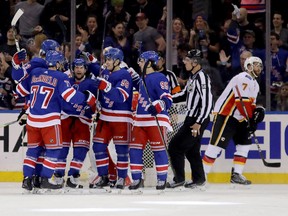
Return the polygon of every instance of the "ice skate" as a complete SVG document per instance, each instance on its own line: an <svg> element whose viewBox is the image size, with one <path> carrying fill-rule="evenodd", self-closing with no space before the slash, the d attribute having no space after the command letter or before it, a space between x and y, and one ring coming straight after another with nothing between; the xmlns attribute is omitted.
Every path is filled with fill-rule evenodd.
<svg viewBox="0 0 288 216"><path fill-rule="evenodd" d="M73 177L75 176L69 176L66 183L66 187L68 187L77 189L81 189L84 187L82 186L84 185L80 184L80 180L79 179L80 175L76 175L78 176Z"/></svg>
<svg viewBox="0 0 288 216"><path fill-rule="evenodd" d="M177 182L175 178L175 176L172 181L168 182L167 181L166 188L173 188L180 187L184 185L185 181Z"/></svg>
<svg viewBox="0 0 288 216"><path fill-rule="evenodd" d="M54 173L54 177L53 177L56 184L61 185L63 187L65 182L64 177L59 175L60 174Z"/></svg>
<svg viewBox="0 0 288 216"><path fill-rule="evenodd" d="M90 189L94 189L89 191L92 193L101 192L111 193L111 189L106 186L110 186L109 181L109 180L108 176L97 176L94 182L90 183L89 186Z"/></svg>
<svg viewBox="0 0 288 216"><path fill-rule="evenodd" d="M57 189L61 189L62 187L62 185L60 185L55 182L50 178L51 179L43 177L41 179L41 186L39 186L43 189L50 189L54 190Z"/></svg>
<svg viewBox="0 0 288 216"><path fill-rule="evenodd" d="M160 180L158 179L157 181L156 190L164 190L166 187L166 180Z"/></svg>
<svg viewBox="0 0 288 216"><path fill-rule="evenodd" d="M244 186L251 185L252 182L249 180L248 180L241 174L234 172L234 168L232 168L231 173L231 177L230 182L234 185L242 185Z"/></svg>
<svg viewBox="0 0 288 216"><path fill-rule="evenodd" d="M143 179L136 179L138 180L133 180L133 181L128 188L132 193L141 194L143 193L142 189L144 188L144 184Z"/></svg>
<svg viewBox="0 0 288 216"><path fill-rule="evenodd" d="M22 184L22 188L25 189L25 192L31 192L33 188L33 181L32 177L24 177Z"/></svg>
<svg viewBox="0 0 288 216"><path fill-rule="evenodd" d="M41 184L41 180L40 176L33 176L33 184L34 188L40 188Z"/></svg>
<svg viewBox="0 0 288 216"><path fill-rule="evenodd" d="M116 181L115 188L118 189L124 189L125 185L125 179L123 178L118 178L117 183Z"/></svg>
<svg viewBox="0 0 288 216"><path fill-rule="evenodd" d="M201 191L205 191L206 189L206 181L202 181L198 182L189 181L190 182L186 182L184 185L185 188L194 189Z"/></svg>

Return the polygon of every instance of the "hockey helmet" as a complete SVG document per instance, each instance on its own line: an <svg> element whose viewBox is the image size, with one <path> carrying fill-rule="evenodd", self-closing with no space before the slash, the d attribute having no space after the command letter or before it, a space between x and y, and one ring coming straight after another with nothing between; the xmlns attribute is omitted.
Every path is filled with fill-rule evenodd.
<svg viewBox="0 0 288 216"><path fill-rule="evenodd" d="M262 61L259 57L251 56L252 57L248 57L245 61L244 64L244 68L246 71L253 71L253 64L255 63L259 63L261 66L262 68ZM248 65L251 65L251 69L250 70L248 69Z"/></svg>
<svg viewBox="0 0 288 216"><path fill-rule="evenodd" d="M108 58L115 60L117 60L117 58L120 62L123 61L124 57L122 50L121 50L117 48L112 48L108 49L107 53L106 51L104 55L105 59Z"/></svg>
<svg viewBox="0 0 288 216"><path fill-rule="evenodd" d="M72 66L73 71L76 65L77 66L84 66L85 70L87 66L85 60L81 58L77 58L73 61Z"/></svg>
<svg viewBox="0 0 288 216"><path fill-rule="evenodd" d="M188 58L194 61L198 61L196 63L200 64L202 59L202 52L198 49L193 49L189 51L188 52L186 56Z"/></svg>
<svg viewBox="0 0 288 216"><path fill-rule="evenodd" d="M61 52L53 50L51 50L46 53L46 60L48 67L51 67L56 66L57 63L63 64L64 62L64 57Z"/></svg>
<svg viewBox="0 0 288 216"><path fill-rule="evenodd" d="M40 54L40 55L44 55L50 50L56 50L60 48L60 46L58 42L54 40L50 39L46 39L48 40L43 41L41 45Z"/></svg>
<svg viewBox="0 0 288 216"><path fill-rule="evenodd" d="M147 52L143 52L140 56L139 59L143 59L145 62L150 61L155 65L157 64L159 59L159 55L154 51L145 51Z"/></svg>

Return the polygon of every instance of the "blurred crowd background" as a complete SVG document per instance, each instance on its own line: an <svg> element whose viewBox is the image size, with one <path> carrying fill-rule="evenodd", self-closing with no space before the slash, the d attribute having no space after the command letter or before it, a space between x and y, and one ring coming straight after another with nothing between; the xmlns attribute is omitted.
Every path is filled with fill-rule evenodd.
<svg viewBox="0 0 288 216"><path fill-rule="evenodd" d="M71 28L71 0L29 0L25 1L9 0L0 0L0 109L18 109L22 107L24 102L21 98L15 99L12 94L16 84L11 77L11 59L17 50L11 26L11 20L16 11L20 8L24 9L24 14L20 19L17 25L17 38L19 39L21 48L27 49L30 58L38 56L42 41L49 39L53 39L60 43L67 62L71 61L71 50L82 51L90 52L100 60L103 49L110 46L120 48L125 56L125 62L138 71L137 60L139 53L149 50L156 50L165 59L166 48L167 12L166 0L76 0L75 12L76 16L74 28ZM265 0L183 0L179 1L173 0L172 23L172 49L169 54L171 69L176 75L181 86L185 85L188 74L183 66L182 60L188 51L196 48L201 50L203 54L203 67L210 76L212 82L215 101L232 77L243 70L244 59L251 55L259 56L265 65L265 58L271 58L270 82L268 107L273 111L288 111L288 31L287 26L288 14L284 12L288 9L288 0L276 0L270 1L271 5L269 13L266 11ZM262 76L258 78L261 89L258 101L265 106L267 95L266 69L264 69ZM265 47L266 35L266 14L271 14L271 22L270 47ZM75 31L75 38L71 39L71 29ZM236 5L240 10L236 11L232 4ZM265 56L268 48L270 56Z"/></svg>

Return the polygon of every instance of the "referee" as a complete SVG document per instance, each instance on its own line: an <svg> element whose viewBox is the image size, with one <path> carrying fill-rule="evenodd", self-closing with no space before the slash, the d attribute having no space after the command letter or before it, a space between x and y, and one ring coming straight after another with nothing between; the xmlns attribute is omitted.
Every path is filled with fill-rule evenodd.
<svg viewBox="0 0 288 216"><path fill-rule="evenodd" d="M170 156L172 166L175 171L175 175L172 181L167 183L167 188L174 188L183 185L188 188L194 188L204 186L206 181L200 151L201 144L200 142L204 131L210 120L209 115L211 112L213 105L213 101L211 89L211 84L209 76L203 72L201 65L201 50L194 49L189 51L186 57L183 61L187 71L191 73L191 74L184 89L180 92L173 95L173 103L176 103L186 101L187 110L187 114L183 125L169 143L168 151ZM185 155L189 162L192 172L192 181L185 183Z"/></svg>

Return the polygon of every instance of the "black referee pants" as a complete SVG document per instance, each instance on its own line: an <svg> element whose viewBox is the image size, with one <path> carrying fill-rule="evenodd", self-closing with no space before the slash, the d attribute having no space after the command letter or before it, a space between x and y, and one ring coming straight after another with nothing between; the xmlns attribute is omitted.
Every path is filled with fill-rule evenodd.
<svg viewBox="0 0 288 216"><path fill-rule="evenodd" d="M201 124L200 133L197 137L192 136L190 125L191 126L196 123L196 118L192 117L186 117L183 125L172 139L169 144L168 150L170 157L172 166L175 171L175 178L176 182L180 182L185 181L185 156L190 164L191 169L192 173L192 178L194 183L205 181L205 175L203 167L201 153L200 155L201 140L203 133L209 122L209 117Z"/></svg>

